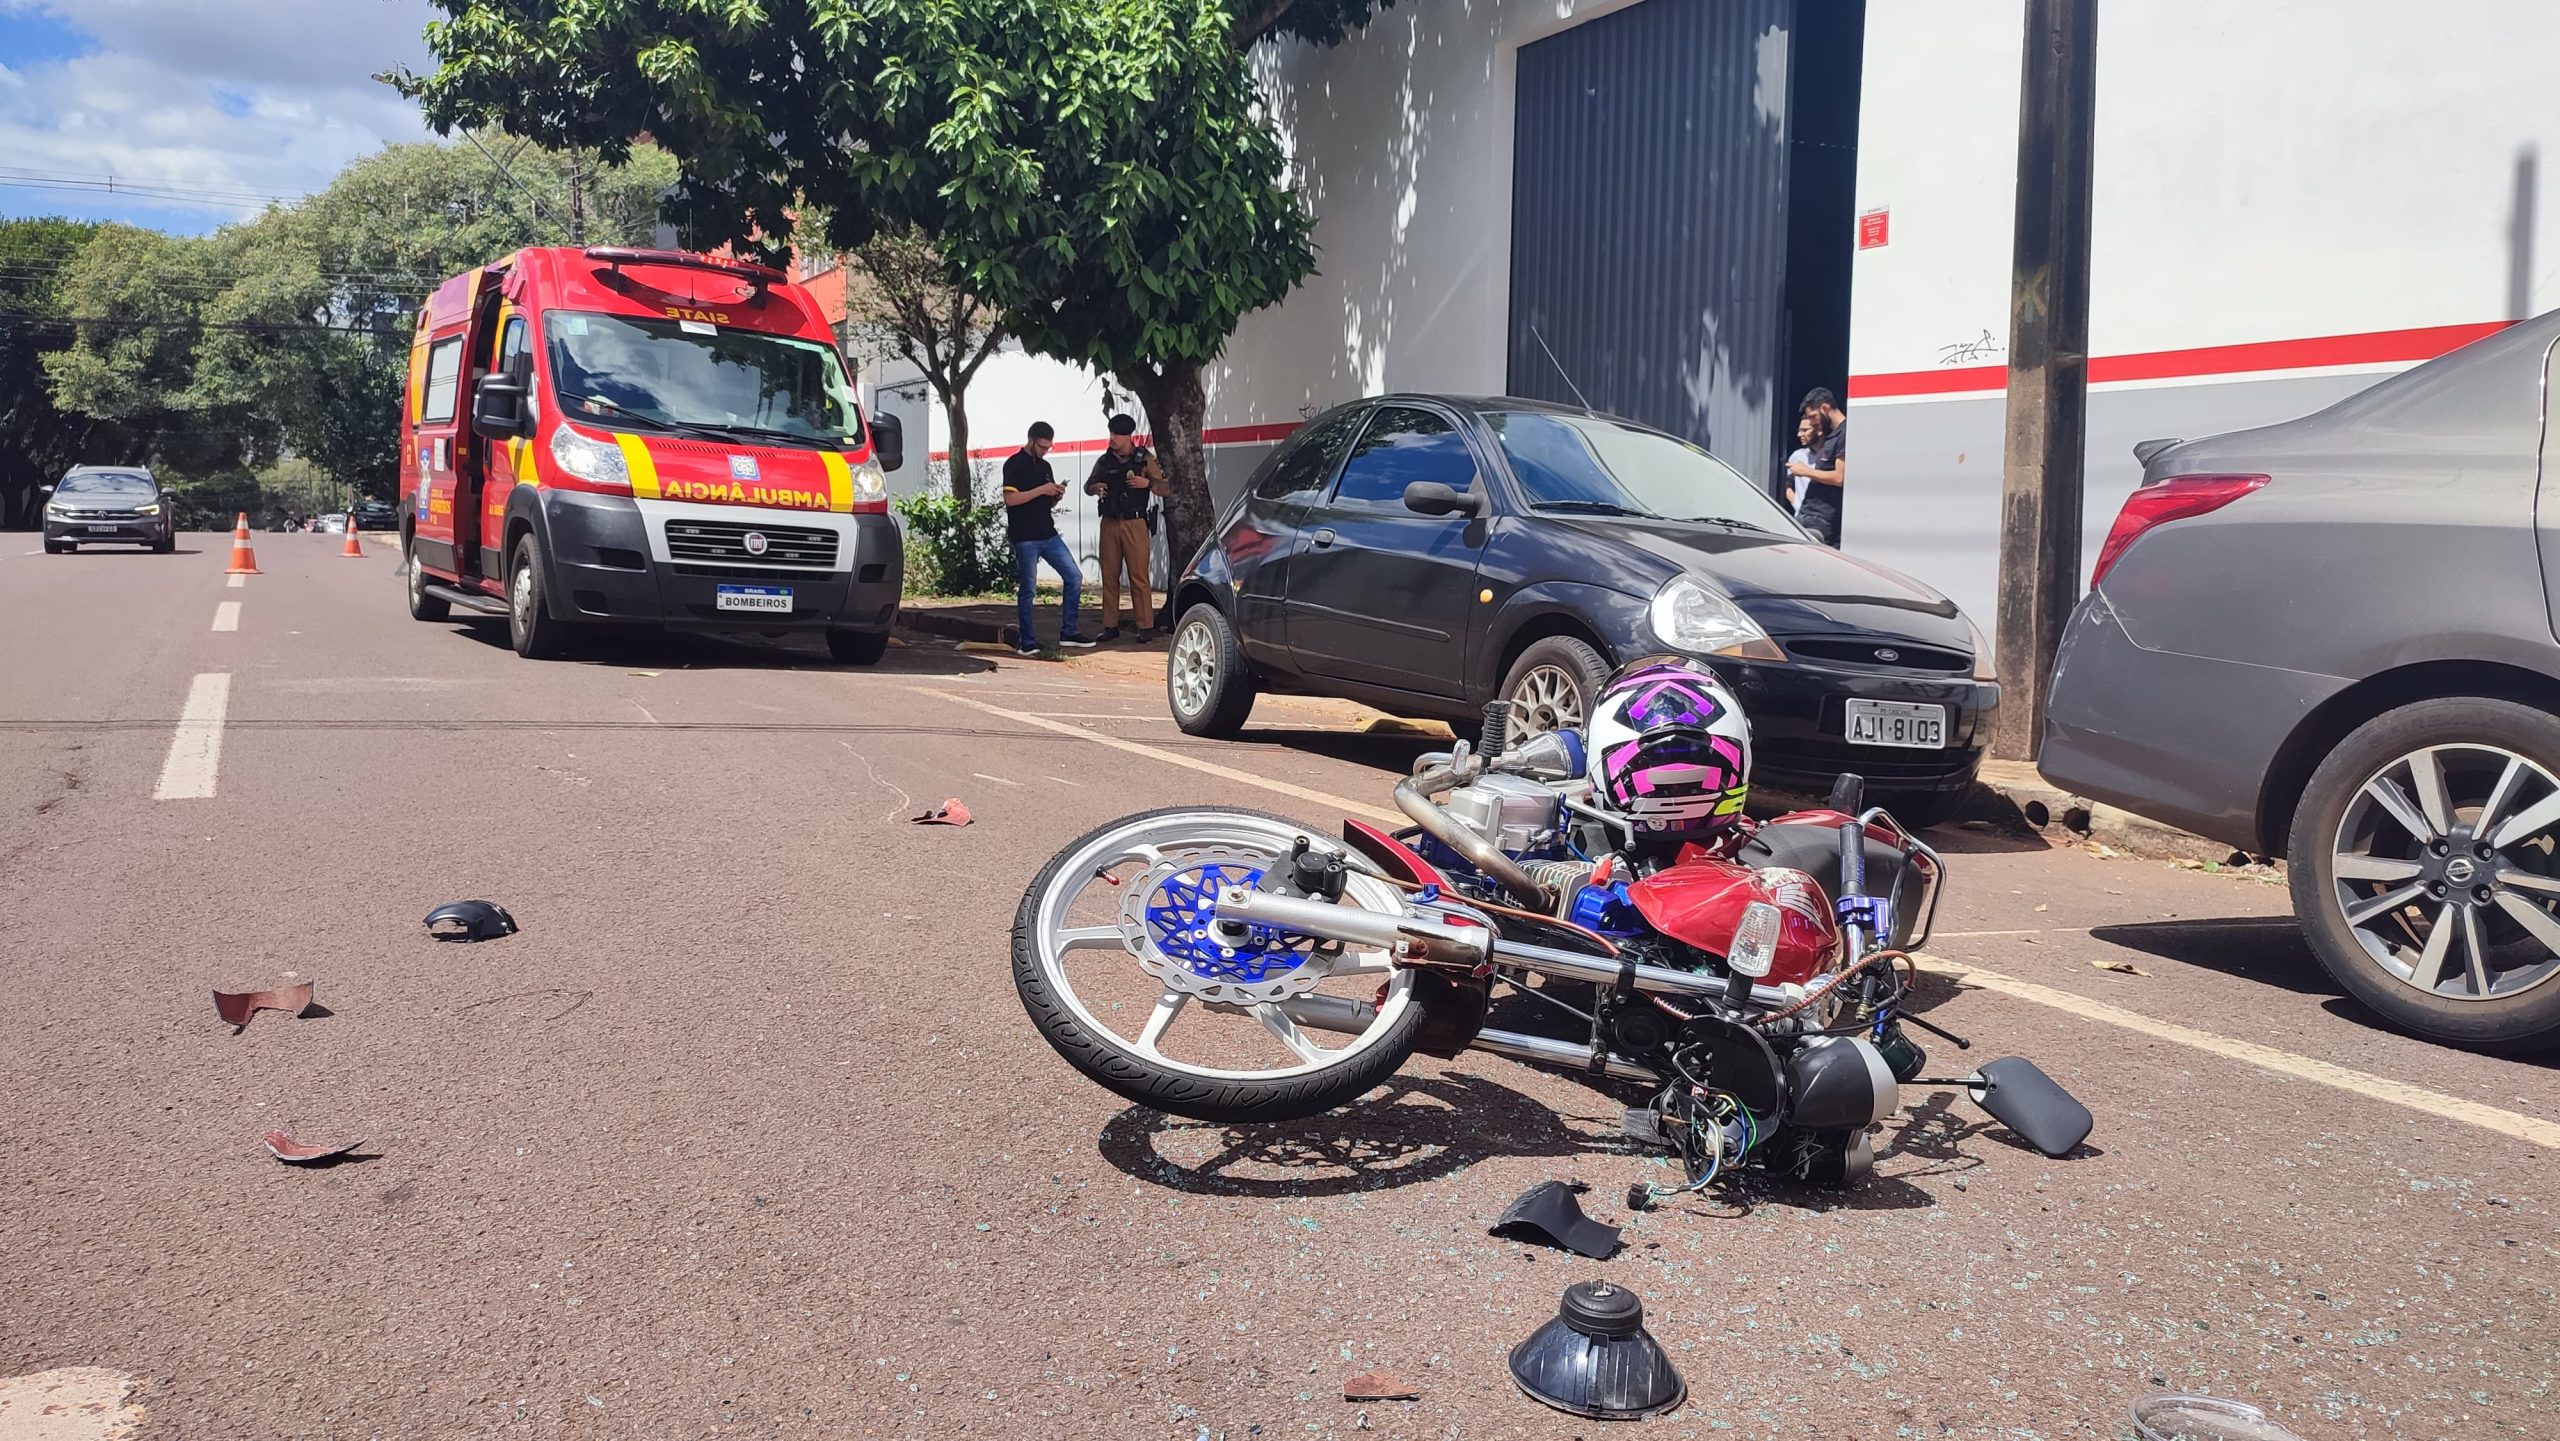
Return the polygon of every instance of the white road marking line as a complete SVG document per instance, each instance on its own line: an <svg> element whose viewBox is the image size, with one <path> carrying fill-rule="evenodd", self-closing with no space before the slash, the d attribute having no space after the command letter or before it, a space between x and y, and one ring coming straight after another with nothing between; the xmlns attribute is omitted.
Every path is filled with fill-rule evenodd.
<svg viewBox="0 0 2560 1441"><path fill-rule="evenodd" d="M635 707L652 725L662 724L647 707L635 699L626 696L627 701Z"/></svg>
<svg viewBox="0 0 2560 1441"><path fill-rule="evenodd" d="M239 628L241 602L228 601L218 604L211 626L212 632L236 632Z"/></svg>
<svg viewBox="0 0 2560 1441"><path fill-rule="evenodd" d="M235 574L227 576L227 584L229 588L243 588L247 577L241 574Z"/></svg>
<svg viewBox="0 0 2560 1441"><path fill-rule="evenodd" d="M2471 1125L2560 1152L2560 1123L2471 1101L2320 1060L2162 1020L2103 1002L1960 962L1923 954L1915 958L1925 969L1967 981L1982 988L2310 1082Z"/></svg>
<svg viewBox="0 0 2560 1441"><path fill-rule="evenodd" d="M203 673L193 678L153 795L154 800L199 799L214 797L231 676L227 673Z"/></svg>
<svg viewBox="0 0 2560 1441"><path fill-rule="evenodd" d="M1082 788L1080 783L1057 776L1050 776L1049 779L1058 784L1074 788Z"/></svg>
<svg viewBox="0 0 2560 1441"><path fill-rule="evenodd" d="M1019 788L1022 783L993 775L974 772L970 774L975 778L1002 785Z"/></svg>
<svg viewBox="0 0 2560 1441"><path fill-rule="evenodd" d="M1391 812L1309 788L1192 758L1154 747L989 704L938 688L919 686L911 689L1026 725L1245 785L1283 794L1348 813L1401 826L1407 823L1401 812Z"/></svg>

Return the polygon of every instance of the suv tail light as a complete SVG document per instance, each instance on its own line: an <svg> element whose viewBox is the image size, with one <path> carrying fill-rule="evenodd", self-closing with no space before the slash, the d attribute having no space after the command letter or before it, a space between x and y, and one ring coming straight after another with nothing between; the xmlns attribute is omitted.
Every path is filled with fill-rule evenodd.
<svg viewBox="0 0 2560 1441"><path fill-rule="evenodd" d="M2174 476L2140 487L2128 497L2103 544L2093 567L2091 588L2098 586L2125 551L2144 533L2160 524L2210 513L2269 484L2270 477L2263 474L2200 474Z"/></svg>

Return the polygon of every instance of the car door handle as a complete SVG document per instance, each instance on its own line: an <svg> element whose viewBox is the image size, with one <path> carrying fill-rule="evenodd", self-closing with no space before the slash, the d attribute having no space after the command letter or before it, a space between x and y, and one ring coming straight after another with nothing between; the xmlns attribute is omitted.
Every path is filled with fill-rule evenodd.
<svg viewBox="0 0 2560 1441"><path fill-rule="evenodd" d="M1335 531L1329 528L1322 528L1312 532L1311 539L1316 548L1327 548L1334 544L1337 537Z"/></svg>

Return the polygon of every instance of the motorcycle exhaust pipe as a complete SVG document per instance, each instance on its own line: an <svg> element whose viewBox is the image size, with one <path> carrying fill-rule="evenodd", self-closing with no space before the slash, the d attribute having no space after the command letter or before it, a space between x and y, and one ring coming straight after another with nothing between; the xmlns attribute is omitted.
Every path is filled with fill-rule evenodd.
<svg viewBox="0 0 2560 1441"><path fill-rule="evenodd" d="M1579 1072L1588 1072L1592 1057L1591 1046L1526 1034L1489 1029L1477 1031L1469 1047L1519 1060L1555 1066ZM1280 1009L1302 1027L1347 1035L1360 1034L1376 1021L1377 1009L1364 1002L1323 994L1307 994L1277 1002ZM1652 1069L1613 1055L1606 1062L1609 1075L1625 1079L1651 1082L1660 1078Z"/></svg>

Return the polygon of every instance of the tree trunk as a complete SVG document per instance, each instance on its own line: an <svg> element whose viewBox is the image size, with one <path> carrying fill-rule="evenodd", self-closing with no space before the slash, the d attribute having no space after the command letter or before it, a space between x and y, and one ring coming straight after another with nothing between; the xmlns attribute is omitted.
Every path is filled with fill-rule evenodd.
<svg viewBox="0 0 2560 1441"><path fill-rule="evenodd" d="M1205 394L1200 363L1168 361L1160 378L1136 370L1119 376L1141 400L1166 480L1164 510L1168 565L1160 585L1168 594L1196 551L1207 539L1216 514L1208 483L1205 448Z"/></svg>
<svg viewBox="0 0 2560 1441"><path fill-rule="evenodd" d="M969 428L965 405L965 388L955 388L942 394L948 430L948 485L951 496L965 506L975 504L972 462L969 455Z"/></svg>

